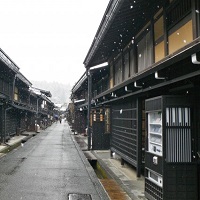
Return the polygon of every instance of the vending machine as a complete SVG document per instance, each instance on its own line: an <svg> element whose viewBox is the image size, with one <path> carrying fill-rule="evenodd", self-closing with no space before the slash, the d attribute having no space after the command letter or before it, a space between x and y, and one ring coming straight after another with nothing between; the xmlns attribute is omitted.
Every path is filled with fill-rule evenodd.
<svg viewBox="0 0 200 200"><path fill-rule="evenodd" d="M177 199L186 200L190 199L192 200L197 199L197 168L194 157L194 146L193 142L194 140L192 131L191 112L192 114L190 99L186 96L161 96L145 100L145 109L147 122L146 127L147 136L146 139L145 162L145 195L147 199L154 200L179 200Z"/></svg>

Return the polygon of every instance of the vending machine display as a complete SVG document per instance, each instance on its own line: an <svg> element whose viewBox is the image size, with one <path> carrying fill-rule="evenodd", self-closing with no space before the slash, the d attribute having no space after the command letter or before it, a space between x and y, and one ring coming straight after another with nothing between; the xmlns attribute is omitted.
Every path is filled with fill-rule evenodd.
<svg viewBox="0 0 200 200"><path fill-rule="evenodd" d="M194 140L193 138L191 118L191 103L187 96L172 96L169 95L165 96L161 96L145 100L146 124L146 131L147 135L146 140L145 163L145 195L148 200L185 200L192 199L190 200L198 199L197 190L197 179L196 172L197 170L194 159L194 150L192 145Z"/></svg>

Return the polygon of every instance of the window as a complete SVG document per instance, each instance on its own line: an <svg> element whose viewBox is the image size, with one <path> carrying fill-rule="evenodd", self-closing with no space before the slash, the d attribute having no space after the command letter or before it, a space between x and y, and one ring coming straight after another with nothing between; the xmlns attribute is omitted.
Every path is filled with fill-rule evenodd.
<svg viewBox="0 0 200 200"><path fill-rule="evenodd" d="M110 133L110 108L105 108L105 133Z"/></svg>
<svg viewBox="0 0 200 200"><path fill-rule="evenodd" d="M124 80L127 80L128 79L130 75L129 70L130 72L129 67L129 51L127 51L124 56Z"/></svg>
<svg viewBox="0 0 200 200"><path fill-rule="evenodd" d="M156 22L155 20L154 27L154 40L155 48L154 46L155 58L154 56L155 62L157 62L165 57L164 44L164 31L163 20L163 16L161 16L161 18L160 16Z"/></svg>
<svg viewBox="0 0 200 200"><path fill-rule="evenodd" d="M176 31L171 31L169 32L168 41L168 48L169 54L170 54L183 47L189 43L193 41L193 37L192 24L192 20L190 20L182 26L175 30Z"/></svg>
<svg viewBox="0 0 200 200"><path fill-rule="evenodd" d="M133 48L130 50L130 57L129 55L130 59L130 76L132 76L137 73L137 69L136 62L135 56L134 58L135 52Z"/></svg>
<svg viewBox="0 0 200 200"><path fill-rule="evenodd" d="M137 47L138 63L138 72L140 72L144 70L149 67L152 63L152 41L150 31L148 31L146 35L139 41Z"/></svg>
<svg viewBox="0 0 200 200"><path fill-rule="evenodd" d="M163 18L163 16L161 16L154 24L154 37L155 41L156 41L162 37L164 33Z"/></svg>
<svg viewBox="0 0 200 200"><path fill-rule="evenodd" d="M43 100L41 106L42 110L43 109L47 107L46 105L46 101L44 100Z"/></svg>
<svg viewBox="0 0 200 200"><path fill-rule="evenodd" d="M122 61L121 57L120 57L115 64L115 85L120 84L122 81Z"/></svg>
<svg viewBox="0 0 200 200"><path fill-rule="evenodd" d="M19 95L18 88L16 86L14 89L14 100L17 101L19 100Z"/></svg>

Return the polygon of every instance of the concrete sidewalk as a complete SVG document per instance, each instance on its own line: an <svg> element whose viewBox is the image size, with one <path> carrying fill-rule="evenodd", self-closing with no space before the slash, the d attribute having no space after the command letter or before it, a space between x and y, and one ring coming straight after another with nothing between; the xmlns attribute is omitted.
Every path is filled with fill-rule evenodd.
<svg viewBox="0 0 200 200"><path fill-rule="evenodd" d="M29 139L37 134L36 132L26 132L26 131L19 135L16 135L9 140L8 142L4 143L0 143L0 157L3 157L7 153L11 151L20 145L24 145L22 144L24 143Z"/></svg>
<svg viewBox="0 0 200 200"><path fill-rule="evenodd" d="M100 165L112 179L114 179L118 184L126 193L132 200L142 200L146 199L144 193L144 178L142 175L139 179L136 174L136 171L133 166L132 166L127 163L125 163L122 167L121 162L121 160L119 156L115 154L112 159L110 156L110 151L108 150L100 150L96 151L91 151L96 158L97 158L98 162ZM87 151L87 137L86 137L82 135L75 135L76 140L83 151Z"/></svg>

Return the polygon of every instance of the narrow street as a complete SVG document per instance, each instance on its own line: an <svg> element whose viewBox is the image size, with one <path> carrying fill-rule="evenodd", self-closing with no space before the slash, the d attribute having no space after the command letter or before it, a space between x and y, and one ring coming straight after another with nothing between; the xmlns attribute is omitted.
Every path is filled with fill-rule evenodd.
<svg viewBox="0 0 200 200"><path fill-rule="evenodd" d="M0 200L19 200L23 199L28 200L56 200L77 199L75 195L81 195L85 196L85 199L94 199L98 200L101 199L106 200L107 197L92 168L88 163L82 152L77 146L70 134L71 133L67 123L62 122L62 124L58 123L53 125L29 140L21 147L19 147L0 159ZM69 198L69 194L74 194L71 198Z"/></svg>

